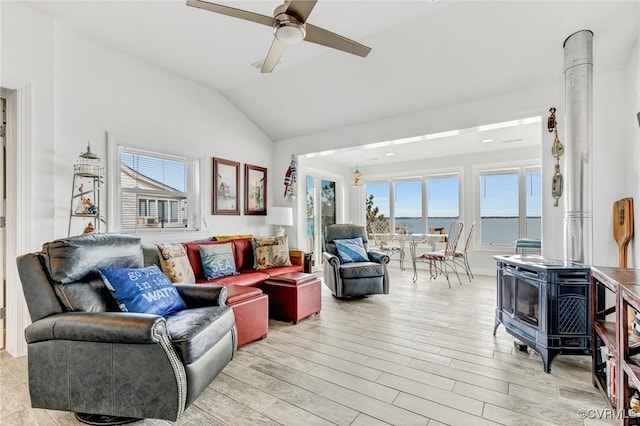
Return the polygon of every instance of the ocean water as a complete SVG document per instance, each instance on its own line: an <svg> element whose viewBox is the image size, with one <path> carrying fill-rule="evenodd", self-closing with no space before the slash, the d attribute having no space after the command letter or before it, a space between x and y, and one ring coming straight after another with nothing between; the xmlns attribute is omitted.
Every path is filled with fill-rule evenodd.
<svg viewBox="0 0 640 426"><path fill-rule="evenodd" d="M519 221L518 217L487 217L481 219L480 223L476 225L476 231L480 236L482 244L510 244L519 238ZM396 218L395 222L396 226L406 226L409 233L427 233L423 227L421 218ZM527 234L526 238L541 238L541 217L529 217L527 220ZM443 227L447 233L451 223L457 220L457 218L449 217L436 217L428 219L428 225L430 229ZM463 229L464 236L469 229ZM470 226L470 224L465 224L465 226Z"/></svg>

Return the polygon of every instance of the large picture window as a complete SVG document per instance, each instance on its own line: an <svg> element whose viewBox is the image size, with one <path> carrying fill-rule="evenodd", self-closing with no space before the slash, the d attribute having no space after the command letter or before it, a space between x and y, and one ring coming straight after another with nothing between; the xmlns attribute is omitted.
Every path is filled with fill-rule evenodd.
<svg viewBox="0 0 640 426"><path fill-rule="evenodd" d="M417 234L430 233L447 233L450 223L459 220L460 210L459 202L460 196L460 176L456 173L443 175L430 175L414 178L391 179L384 182L367 182L365 186L366 190L367 214L367 227L374 221L386 221L390 233L392 228L394 233L405 232ZM423 195L426 187L426 200Z"/></svg>
<svg viewBox="0 0 640 426"><path fill-rule="evenodd" d="M532 168L521 167L505 170L485 170L480 172L478 193L480 216L480 240L482 245L512 245L518 238L540 238L541 232L541 177L539 168Z"/></svg>
<svg viewBox="0 0 640 426"><path fill-rule="evenodd" d="M409 180L399 180L394 182L395 186L394 208L395 218L395 230L404 229L410 232L417 233L423 233L424 229L422 209L422 179L411 179Z"/></svg>
<svg viewBox="0 0 640 426"><path fill-rule="evenodd" d="M197 197L192 192L195 171L197 167L197 160L128 148L120 146L118 150L119 162L120 229L125 232L139 230L168 229L195 229L195 201Z"/></svg>
<svg viewBox="0 0 640 426"><path fill-rule="evenodd" d="M526 238L541 239L541 234L542 230L541 223L542 205L541 190L542 186L541 181L541 172L539 168L529 168L525 170L526 185L525 190L526 218Z"/></svg>
<svg viewBox="0 0 640 426"><path fill-rule="evenodd" d="M427 178L427 220L429 233L447 233L452 222L459 221L460 211L459 204L460 194L460 188L459 176L444 175L446 176L435 176Z"/></svg>

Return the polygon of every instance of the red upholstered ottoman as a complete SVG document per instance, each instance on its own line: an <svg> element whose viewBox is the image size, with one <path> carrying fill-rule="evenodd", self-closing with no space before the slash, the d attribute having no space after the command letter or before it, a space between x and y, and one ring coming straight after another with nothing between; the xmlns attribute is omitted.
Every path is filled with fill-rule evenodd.
<svg viewBox="0 0 640 426"><path fill-rule="evenodd" d="M265 294L269 295L269 314L271 318L292 321L295 325L300 320L321 310L321 282L315 275L301 272L290 272L277 275L267 280L261 287Z"/></svg>
<svg viewBox="0 0 640 426"><path fill-rule="evenodd" d="M234 313L236 323L238 342L239 347L266 336L268 332L268 296L264 294L259 288L243 286L230 285L226 287L228 291L227 301L227 305L231 307Z"/></svg>

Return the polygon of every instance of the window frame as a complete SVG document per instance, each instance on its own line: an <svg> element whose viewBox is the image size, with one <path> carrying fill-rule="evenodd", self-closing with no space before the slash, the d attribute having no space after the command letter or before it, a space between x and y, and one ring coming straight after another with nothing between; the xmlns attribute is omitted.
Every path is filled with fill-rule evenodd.
<svg viewBox="0 0 640 426"><path fill-rule="evenodd" d="M432 179L447 178L455 177L458 178L458 220L464 216L464 168L452 168L449 169L422 171L418 173L412 173L404 175L398 174L373 176L369 178L365 175L365 190L363 193L363 208L368 193L366 190L366 184L378 184L385 183L389 185L389 223L390 229L395 229L396 223L396 211L395 207L396 187L396 182L419 180L421 181L422 213L422 221L421 225L427 234L429 228L428 219L428 181ZM414 230L410 233L421 234Z"/></svg>
<svg viewBox="0 0 640 426"><path fill-rule="evenodd" d="M473 167L474 189L473 187L474 201L474 217L477 223L475 240L477 241L476 248L480 250L489 251L495 251L496 248L499 249L513 250L513 243L483 243L482 237L481 196L481 177L484 175L492 175L513 173L518 175L518 235L515 239L526 238L527 234L526 197L526 172L536 170L542 175L542 167L541 162L521 161L496 164L486 164ZM541 203L543 195L541 187Z"/></svg>
<svg viewBox="0 0 640 426"><path fill-rule="evenodd" d="M130 142L121 136L116 138L113 134L107 133L108 150L107 163L108 174L107 179L107 192L109 200L108 206L107 231L129 234L161 234L165 235L170 234L198 233L202 231L202 225L203 221L202 214L203 209L200 185L200 157L179 155L164 151L159 151L142 148L137 143L119 143L121 142ZM143 227L122 228L122 197L124 192L141 194L146 201L146 211L149 216L152 209L151 202L155 204L155 215L159 217L159 201L163 198L158 196L159 192L142 190L128 190L121 188L120 163L120 156L122 152L126 152L182 162L187 165L186 192L179 192L187 197L187 227L141 228ZM136 204L136 221L138 221L140 207L138 198ZM168 207L169 199L165 198Z"/></svg>

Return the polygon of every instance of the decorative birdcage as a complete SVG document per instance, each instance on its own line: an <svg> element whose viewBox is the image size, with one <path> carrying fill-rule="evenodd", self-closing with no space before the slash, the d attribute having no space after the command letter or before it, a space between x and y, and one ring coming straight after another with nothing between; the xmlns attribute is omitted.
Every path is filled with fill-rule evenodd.
<svg viewBox="0 0 640 426"><path fill-rule="evenodd" d="M73 233L83 230L82 233L102 232L103 227L106 227L106 221L99 204L101 200L100 194L104 180L104 165L98 156L92 152L89 143L87 147L87 151L80 155L74 167L74 171L72 183L72 193L70 203L70 214L68 232L68 236L72 235L72 225L73 219L78 219Z"/></svg>
<svg viewBox="0 0 640 426"><path fill-rule="evenodd" d="M74 172L76 175L90 177L104 177L104 166L102 162L98 156L90 150L90 141L87 147L87 151L83 153L79 156L78 160L74 166Z"/></svg>

